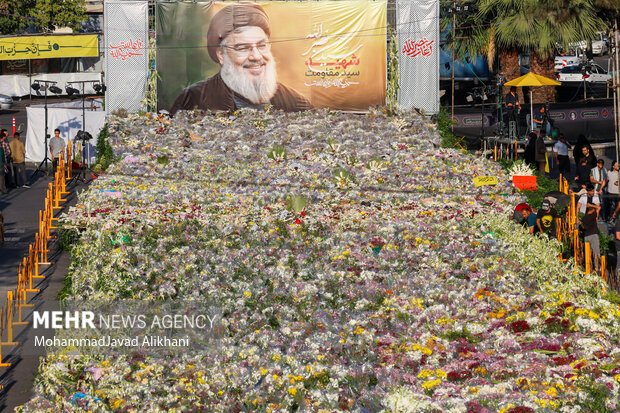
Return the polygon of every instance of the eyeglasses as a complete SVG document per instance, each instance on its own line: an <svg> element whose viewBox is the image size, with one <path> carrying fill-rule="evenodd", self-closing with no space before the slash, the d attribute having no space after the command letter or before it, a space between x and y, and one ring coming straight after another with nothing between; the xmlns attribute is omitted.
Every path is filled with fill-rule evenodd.
<svg viewBox="0 0 620 413"><path fill-rule="evenodd" d="M240 55L248 56L252 51L255 47L259 53L264 54L270 50L270 43L266 42L260 42L255 44L247 44L243 43L232 46L222 46L234 51Z"/></svg>

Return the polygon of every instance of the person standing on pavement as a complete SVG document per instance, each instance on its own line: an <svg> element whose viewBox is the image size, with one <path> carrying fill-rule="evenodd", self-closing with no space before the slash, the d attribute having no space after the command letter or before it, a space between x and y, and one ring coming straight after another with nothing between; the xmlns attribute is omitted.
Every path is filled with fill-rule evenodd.
<svg viewBox="0 0 620 413"><path fill-rule="evenodd" d="M602 158L597 160L597 166L591 169L590 178L590 182L594 184L595 193L597 193L601 202L601 214L603 219L606 220L607 216L607 205L606 190L606 186L608 182L607 172L604 168L604 161Z"/></svg>
<svg viewBox="0 0 620 413"><path fill-rule="evenodd" d="M15 177L15 182L18 187L26 188L30 188L27 184L26 180L25 159L25 148L23 144L20 139L20 133L16 132L12 140L9 145L12 153Z"/></svg>
<svg viewBox="0 0 620 413"><path fill-rule="evenodd" d="M579 199L577 203L577 213L586 213L588 207L592 207L596 209L598 219L598 213L600 209L600 200L594 189L594 185L591 183L587 183L585 189L586 193L582 194Z"/></svg>
<svg viewBox="0 0 620 413"><path fill-rule="evenodd" d="M614 213L610 216L610 220L615 219L620 199L620 178L619 165L616 160L612 162L611 170L607 171L608 179L608 183L609 211Z"/></svg>
<svg viewBox="0 0 620 413"><path fill-rule="evenodd" d="M50 154L52 158L52 162L53 172L55 174L58 163L59 156L63 152L65 148L65 144L64 140L60 136L60 131L57 127L54 132L54 137L50 139L49 144Z"/></svg>
<svg viewBox="0 0 620 413"><path fill-rule="evenodd" d="M559 171L563 178L569 180L570 170L570 162L568 154L568 150L571 149L571 145L567 142L563 134L560 134L558 140L555 144L553 148L553 152L555 157L555 161Z"/></svg>
<svg viewBox="0 0 620 413"><path fill-rule="evenodd" d="M588 206L585 216L581 220L581 224L584 231L584 242L589 243L593 261L595 266L595 270L598 272L600 256L600 248L597 219L597 212L595 206Z"/></svg>
<svg viewBox="0 0 620 413"><path fill-rule="evenodd" d="M535 151L535 147L537 136L535 132L530 132L528 135L528 140L524 152L524 159L527 164L534 166L536 162L535 158L536 156Z"/></svg>
<svg viewBox="0 0 620 413"><path fill-rule="evenodd" d="M11 172L12 160L11 155L12 157L11 150L9 144L7 140L8 136L8 132L5 128L0 131L0 144L4 152L4 160L5 188L12 186L12 176Z"/></svg>
<svg viewBox="0 0 620 413"><path fill-rule="evenodd" d="M507 112L508 122L512 121L516 122L518 130L518 114L521 109L519 98L517 93L517 89L515 86L511 86L509 93L505 96L505 101Z"/></svg>
<svg viewBox="0 0 620 413"><path fill-rule="evenodd" d="M546 156L547 152L544 140L545 135L544 131L540 131L540 132L536 140L535 147L535 159L538 166L538 171L541 176L545 176L545 168L547 160Z"/></svg>
<svg viewBox="0 0 620 413"><path fill-rule="evenodd" d="M539 111L534 114L534 122L540 130L544 130L548 136L551 132L551 125L549 121L547 112L546 111L546 106L542 105L539 110Z"/></svg>
<svg viewBox="0 0 620 413"><path fill-rule="evenodd" d="M5 157L5 153L2 145L0 145L0 193L5 194L9 193L8 192L5 183L6 168Z"/></svg>
<svg viewBox="0 0 620 413"><path fill-rule="evenodd" d="M595 167L595 162L592 148L587 138L581 133L578 138L577 142L573 148L573 156L575 164L578 165L581 159L586 153L583 149L585 146L587 149L588 164L591 164L590 168Z"/></svg>

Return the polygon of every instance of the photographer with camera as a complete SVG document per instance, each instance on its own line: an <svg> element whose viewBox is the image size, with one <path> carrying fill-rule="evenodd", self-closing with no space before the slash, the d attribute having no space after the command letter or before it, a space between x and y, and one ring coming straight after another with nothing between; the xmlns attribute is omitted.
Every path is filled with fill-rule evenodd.
<svg viewBox="0 0 620 413"><path fill-rule="evenodd" d="M65 146L65 142L60 136L60 131L57 127L54 131L54 137L50 139L49 144L50 153L52 158L52 162L53 174L55 174L57 169L58 161L60 154L64 152Z"/></svg>
<svg viewBox="0 0 620 413"><path fill-rule="evenodd" d="M548 116L548 109L547 105L542 105L537 113L534 114L533 120L537 127L541 130L545 130L547 136L551 136L551 125L550 120Z"/></svg>

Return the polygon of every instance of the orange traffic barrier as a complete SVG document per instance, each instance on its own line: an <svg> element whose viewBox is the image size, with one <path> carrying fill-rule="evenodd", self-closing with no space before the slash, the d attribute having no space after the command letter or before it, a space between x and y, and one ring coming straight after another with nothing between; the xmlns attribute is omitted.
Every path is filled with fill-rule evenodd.
<svg viewBox="0 0 620 413"><path fill-rule="evenodd" d="M5 305L5 310L3 319L4 325L6 328L8 341L4 342L0 342L1 345L17 345L21 343L13 341L13 317L15 306L15 302L13 298L13 291L7 291L7 301Z"/></svg>
<svg viewBox="0 0 620 413"><path fill-rule="evenodd" d="M66 182L71 177L72 169L72 159L71 148L68 146L66 156L61 153L53 182L49 184L43 210L39 211L38 231L35 235L35 242L30 245L28 254L19 266L18 272L17 289L8 291L6 303L0 311L0 367L8 367L12 364L2 362L2 346L21 344L13 341L13 327L17 325L26 325L30 323L23 319L23 308L35 306L28 303L28 293L41 291L34 286L34 279L46 277L39 274L39 266L52 264L48 260L48 239L56 238L50 232L58 227L53 226L53 221L59 219L54 216L54 210L63 208L59 203L67 201L61 197L68 193ZM7 341L2 341L3 333L6 333Z"/></svg>

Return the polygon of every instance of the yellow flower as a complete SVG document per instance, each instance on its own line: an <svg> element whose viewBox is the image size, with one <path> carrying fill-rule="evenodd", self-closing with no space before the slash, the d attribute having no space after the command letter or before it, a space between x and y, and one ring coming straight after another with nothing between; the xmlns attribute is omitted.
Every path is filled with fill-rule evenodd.
<svg viewBox="0 0 620 413"><path fill-rule="evenodd" d="M423 379L433 376L434 372L433 370L425 369L424 369L420 371L417 377Z"/></svg>
<svg viewBox="0 0 620 413"><path fill-rule="evenodd" d="M246 290L243 294L248 298L250 298L252 295L252 293L247 291Z"/></svg>
<svg viewBox="0 0 620 413"><path fill-rule="evenodd" d="M425 382L422 386L423 388L427 390L431 389L441 383L441 379L434 379L436 380L432 380Z"/></svg>
<svg viewBox="0 0 620 413"><path fill-rule="evenodd" d="M555 387L551 387L544 392L553 397L557 397L557 389Z"/></svg>
<svg viewBox="0 0 620 413"><path fill-rule="evenodd" d="M290 387L292 388L288 388L288 392L291 397L294 397L295 396L297 392L297 388L295 387Z"/></svg>

